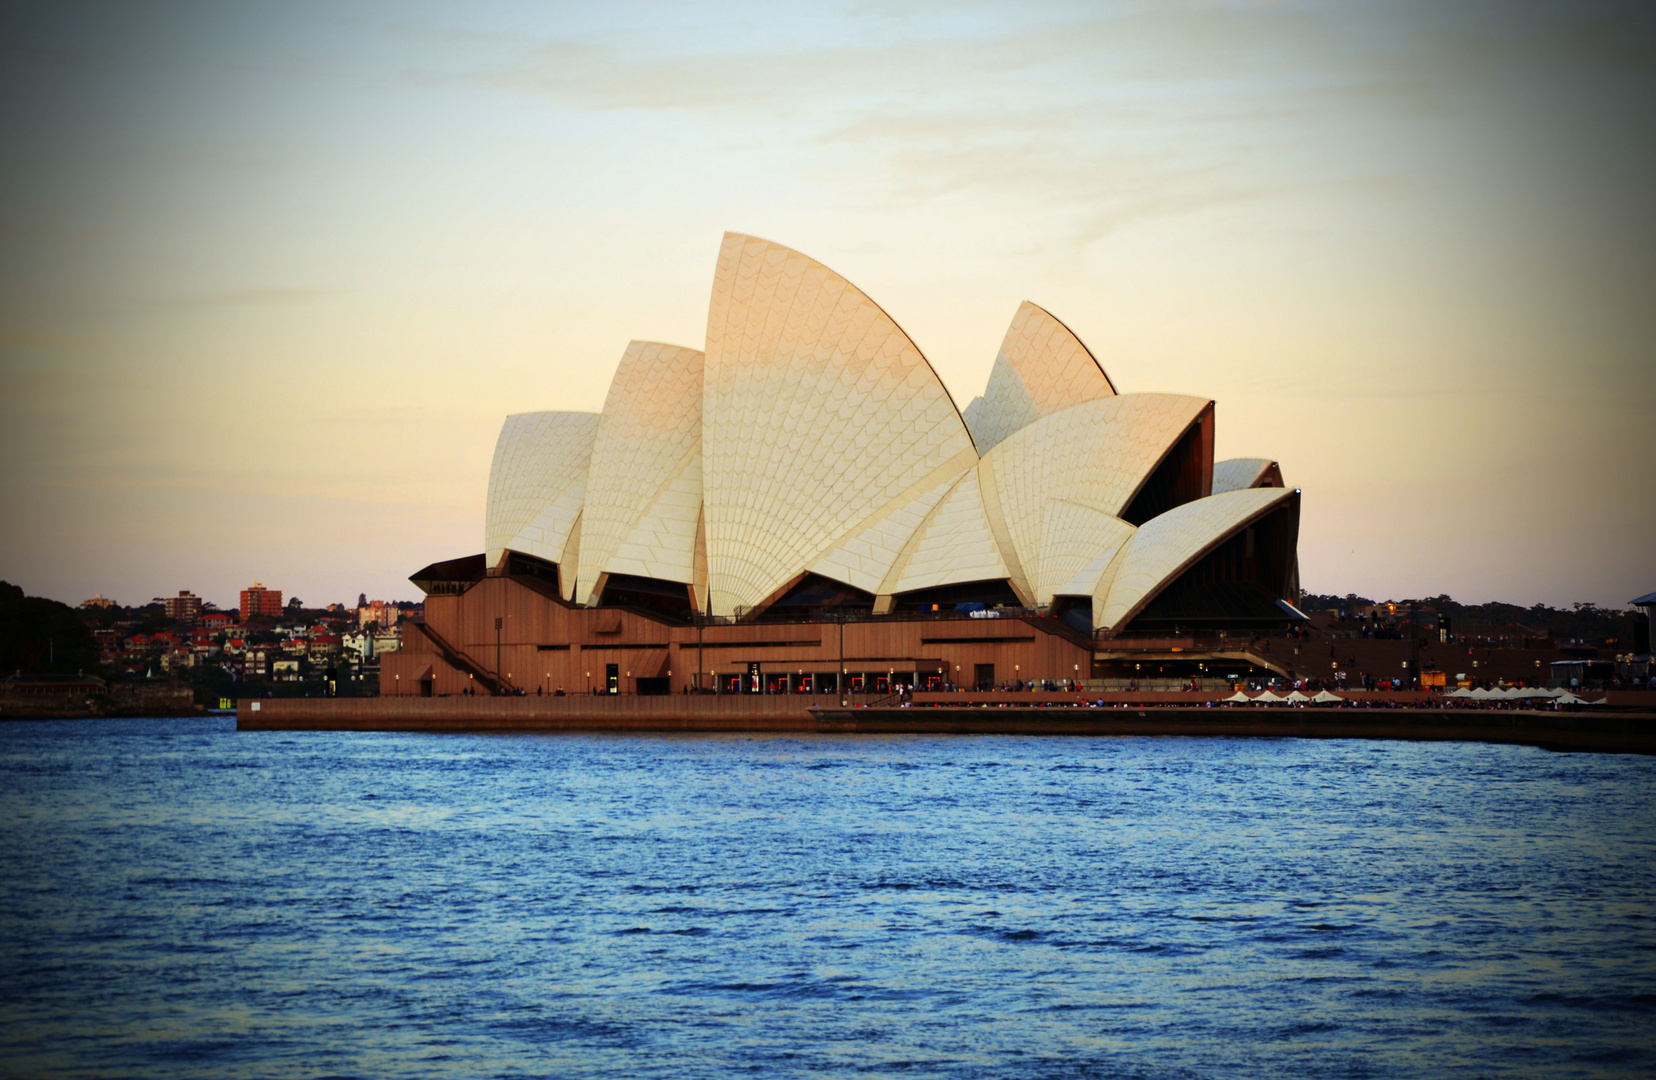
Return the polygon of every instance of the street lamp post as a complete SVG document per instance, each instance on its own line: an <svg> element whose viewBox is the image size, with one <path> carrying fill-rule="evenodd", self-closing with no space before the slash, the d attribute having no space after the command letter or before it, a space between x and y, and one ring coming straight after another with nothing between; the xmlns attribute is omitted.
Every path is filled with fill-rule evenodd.
<svg viewBox="0 0 1656 1080"><path fill-rule="evenodd" d="M844 638L845 614L843 610L835 613L839 624L839 657L838 672L836 676L836 687L838 691L842 708L847 705L845 682Z"/></svg>
<svg viewBox="0 0 1656 1080"><path fill-rule="evenodd" d="M501 634L503 626L503 617L498 616L493 619L496 632L497 640L495 676L496 680L496 688L495 692L497 696L503 693L503 687L501 681Z"/></svg>

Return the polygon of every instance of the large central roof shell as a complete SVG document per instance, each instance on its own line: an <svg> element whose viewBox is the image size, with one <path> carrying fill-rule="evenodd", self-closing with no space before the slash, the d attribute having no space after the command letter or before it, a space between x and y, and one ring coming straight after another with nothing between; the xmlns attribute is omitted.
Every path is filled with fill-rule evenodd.
<svg viewBox="0 0 1656 1080"><path fill-rule="evenodd" d="M727 614L768 601L842 541L972 466L977 453L953 401L918 348L881 308L843 277L794 250L753 237L727 233L720 250L709 311L703 397L704 490L709 586L714 613Z"/></svg>

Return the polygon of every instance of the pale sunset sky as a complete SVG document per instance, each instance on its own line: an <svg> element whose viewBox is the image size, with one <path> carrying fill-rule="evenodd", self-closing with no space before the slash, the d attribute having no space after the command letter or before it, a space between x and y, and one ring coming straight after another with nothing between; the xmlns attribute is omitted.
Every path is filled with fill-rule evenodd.
<svg viewBox="0 0 1656 1080"><path fill-rule="evenodd" d="M97 592L131 604L187 588L225 607L254 579L312 604L418 596L406 575L433 560L480 552L492 445L507 412L598 408L626 342L636 337L702 348L714 259L725 229L794 246L845 275L883 306L922 348L962 408L980 391L1019 301L1041 303L1079 333L1122 391L1174 391L1216 399L1218 456L1272 456L1304 495L1300 558L1307 591L1617 606L1656 587L1656 22L1645 5L1487 3L254 4L10 4L0 35L0 578L74 605Z"/></svg>

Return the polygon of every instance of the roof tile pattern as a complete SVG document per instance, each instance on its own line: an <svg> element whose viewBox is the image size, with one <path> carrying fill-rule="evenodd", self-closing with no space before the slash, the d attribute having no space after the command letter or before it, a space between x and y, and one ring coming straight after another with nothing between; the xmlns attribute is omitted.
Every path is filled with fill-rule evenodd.
<svg viewBox="0 0 1656 1080"><path fill-rule="evenodd" d="M635 341L628 345L610 387L592 447L590 475L583 516L575 601L586 604L601 573L622 573L688 583L692 581L697 521L702 498L701 439L702 352L673 345Z"/></svg>
<svg viewBox="0 0 1656 1080"><path fill-rule="evenodd" d="M714 614L731 614L736 606L761 603L840 543L851 529L973 445L953 401L913 342L871 299L825 266L781 245L738 234L725 234L716 270L707 331L703 402L704 488L709 587Z"/></svg>
<svg viewBox="0 0 1656 1080"><path fill-rule="evenodd" d="M1214 463L1213 469L1212 494L1218 494L1228 491L1247 489L1257 485L1274 462L1266 458L1236 458Z"/></svg>
<svg viewBox="0 0 1656 1080"><path fill-rule="evenodd" d="M1165 394L1131 394L1098 399L1046 416L1013 433L983 457L982 469L991 471L994 493L1018 564L1028 578L1024 587L1033 594L1041 565L1041 540L1049 499L1076 503L1117 518L1160 460L1209 403L1205 398Z"/></svg>
<svg viewBox="0 0 1656 1080"><path fill-rule="evenodd" d="M890 593L900 593L952 584L1008 578L1010 573L987 520L977 469L973 468L960 477L940 503L915 540L905 562L896 568L898 577L889 587Z"/></svg>
<svg viewBox="0 0 1656 1080"><path fill-rule="evenodd" d="M1016 311L991 371L985 394L969 405L965 416L980 454L985 454L1006 437L1038 419L1090 400L1112 396L1116 393L1098 361L1068 327L1038 305L1024 301Z"/></svg>
<svg viewBox="0 0 1656 1080"><path fill-rule="evenodd" d="M570 530L581 514L592 448L600 418L598 414L579 412L541 412L510 415L500 431L491 468L485 523L485 554L488 566L495 566L506 548L555 562L562 562Z"/></svg>
<svg viewBox="0 0 1656 1080"><path fill-rule="evenodd" d="M833 548L811 567L813 572L847 583L865 591L877 594L916 531L959 479L959 469L939 482L922 484L922 490L906 498L900 497L873 521Z"/></svg>
<svg viewBox="0 0 1656 1080"><path fill-rule="evenodd" d="M1101 574L1115 555L1134 534L1135 527L1117 517L1077 503L1054 499L1046 503L1042 528L1039 569L1035 581L1038 604L1049 604L1055 595L1091 596Z"/></svg>
<svg viewBox="0 0 1656 1080"><path fill-rule="evenodd" d="M1094 623L1100 628L1119 628L1132 618L1167 584L1214 547L1279 504L1297 496L1295 490L1282 488L1249 488L1218 494L1186 503L1143 524L1122 551L1111 580L1103 583L1107 594L1094 593Z"/></svg>

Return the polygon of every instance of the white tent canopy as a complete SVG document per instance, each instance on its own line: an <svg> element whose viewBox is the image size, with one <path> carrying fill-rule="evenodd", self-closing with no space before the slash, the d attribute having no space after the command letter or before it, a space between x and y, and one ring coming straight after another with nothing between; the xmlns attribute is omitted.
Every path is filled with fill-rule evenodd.
<svg viewBox="0 0 1656 1080"><path fill-rule="evenodd" d="M1298 690L1294 690L1287 696L1286 700L1291 703L1303 703L1313 700L1311 697Z"/></svg>
<svg viewBox="0 0 1656 1080"><path fill-rule="evenodd" d="M1281 703L1289 699L1275 694L1269 690L1265 690L1252 700L1256 703L1266 703L1268 704Z"/></svg>
<svg viewBox="0 0 1656 1080"><path fill-rule="evenodd" d="M1250 700L1244 692L1240 690L1228 697L1221 700L1228 702L1248 703Z"/></svg>
<svg viewBox="0 0 1656 1080"><path fill-rule="evenodd" d="M1326 690L1322 690L1311 699L1315 703L1325 703L1340 702L1344 700L1341 696Z"/></svg>

